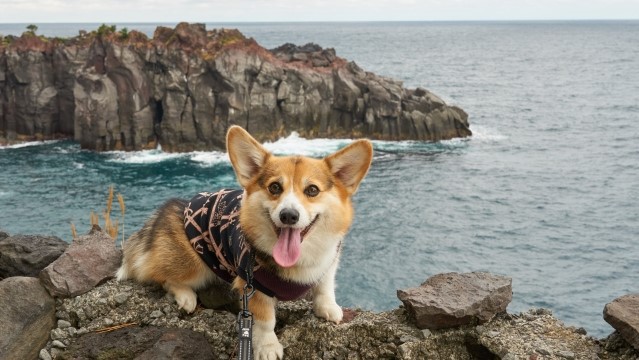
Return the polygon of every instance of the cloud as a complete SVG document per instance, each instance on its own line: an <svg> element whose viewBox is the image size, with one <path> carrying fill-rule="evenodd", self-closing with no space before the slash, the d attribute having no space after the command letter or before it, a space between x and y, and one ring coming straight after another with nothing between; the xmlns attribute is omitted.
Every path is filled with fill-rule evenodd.
<svg viewBox="0 0 639 360"><path fill-rule="evenodd" d="M348 21L377 20L456 20L598 18L626 18L633 14L639 15L639 3L635 0L459 0L322 0L316 1L282 0L117 0L110 1L95 0L0 0L0 22L166 22L189 21L213 22L254 21Z"/></svg>

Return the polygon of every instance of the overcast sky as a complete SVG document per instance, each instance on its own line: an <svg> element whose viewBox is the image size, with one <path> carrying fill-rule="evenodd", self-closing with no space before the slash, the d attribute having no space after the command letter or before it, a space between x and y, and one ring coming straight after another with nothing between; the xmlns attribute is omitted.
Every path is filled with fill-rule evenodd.
<svg viewBox="0 0 639 360"><path fill-rule="evenodd" d="M0 23L79 22L217 22L292 21L380 21L403 20L475 20L596 19L639 19L639 0L319 0L315 1L293 0L75 0L0 0Z"/></svg>

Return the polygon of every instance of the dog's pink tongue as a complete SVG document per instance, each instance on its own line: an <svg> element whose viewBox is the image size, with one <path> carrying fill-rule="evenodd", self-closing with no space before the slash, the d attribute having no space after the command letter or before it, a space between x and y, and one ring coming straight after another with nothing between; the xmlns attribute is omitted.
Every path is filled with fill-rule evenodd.
<svg viewBox="0 0 639 360"><path fill-rule="evenodd" d="M301 229L289 228L281 228L280 234L278 240L273 249L273 257L277 264L283 267L291 267L298 261L301 251L300 249L301 245Z"/></svg>

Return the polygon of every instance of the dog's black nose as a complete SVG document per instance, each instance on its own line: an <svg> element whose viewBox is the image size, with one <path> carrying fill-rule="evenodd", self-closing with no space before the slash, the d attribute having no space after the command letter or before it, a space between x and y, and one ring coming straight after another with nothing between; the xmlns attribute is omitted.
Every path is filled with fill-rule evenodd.
<svg viewBox="0 0 639 360"><path fill-rule="evenodd" d="M285 208L287 209L283 209L280 213L280 220L283 224L288 225L292 225L296 224L299 219L299 213L297 210L289 208Z"/></svg>

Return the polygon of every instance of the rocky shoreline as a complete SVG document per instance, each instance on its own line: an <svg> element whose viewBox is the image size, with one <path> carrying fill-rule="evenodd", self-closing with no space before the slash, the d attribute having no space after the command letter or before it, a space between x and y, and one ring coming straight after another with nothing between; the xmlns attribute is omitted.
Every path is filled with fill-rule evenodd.
<svg viewBox="0 0 639 360"><path fill-rule="evenodd" d="M158 286L142 285L131 281L117 282L111 278L122 255L112 239L95 227L89 234L74 239L52 263L45 265L40 261L18 269L15 263L26 263L36 248L44 255L50 247L52 253L60 253L59 242L46 237L12 236L0 231L0 277L6 277L0 283L0 343L0 359L232 359L236 354L236 312L219 309L233 299L222 289L211 289L218 299L201 295L201 303L192 315L178 309L173 299ZM606 318L618 331L603 339L592 338L582 329L564 325L547 310L535 309L519 314L510 314L505 311L512 294L510 278L483 273L457 274L437 274L418 287L397 292L404 305L396 309L378 313L356 309L345 309L345 319L339 326L316 318L308 301L284 302L278 305L276 332L285 349L285 359L632 359L639 359L638 329L636 325L637 313L632 314L637 303L632 295L615 300L606 306ZM34 273L34 268L39 277L24 276L21 272ZM95 262L109 264L100 269ZM100 259L90 261L85 258L96 256ZM625 320L626 326L614 325Z"/></svg>
<svg viewBox="0 0 639 360"><path fill-rule="evenodd" d="M98 29L69 39L47 38L28 30L20 37L0 36L0 143L68 137L80 143L82 148L97 150L136 150L160 147L169 152L223 149L226 130L230 125L241 125L261 141L279 138L295 131L304 137L351 138L362 137L391 140L438 140L471 136L467 114L460 108L448 105L434 94L424 88L406 89L401 82L373 74L336 55L334 49L325 49L313 44L298 46L289 43L269 51L236 30L221 29L207 30L203 24L180 23L173 29L159 26L151 39L142 33L103 25Z"/></svg>

